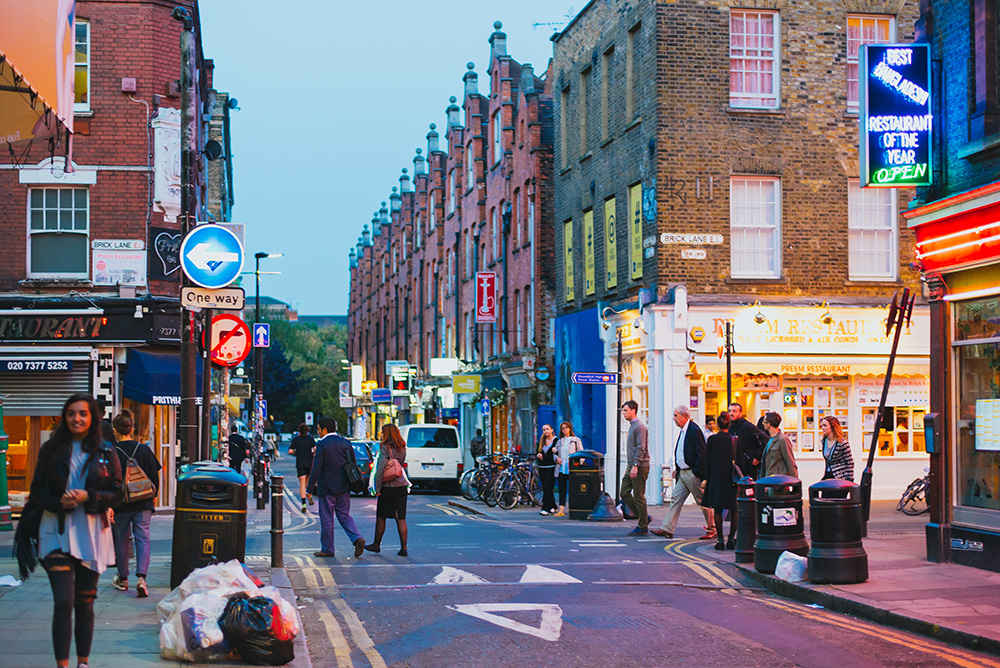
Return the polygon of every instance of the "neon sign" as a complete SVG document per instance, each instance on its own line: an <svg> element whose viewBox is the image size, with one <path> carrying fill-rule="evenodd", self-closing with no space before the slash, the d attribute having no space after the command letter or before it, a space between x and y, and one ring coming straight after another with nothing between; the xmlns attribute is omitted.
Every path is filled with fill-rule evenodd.
<svg viewBox="0 0 1000 668"><path fill-rule="evenodd" d="M861 76L860 115L860 162L862 187L909 187L930 185L932 181L932 160L931 143L933 123L931 108L932 98L930 88L930 47L926 44L900 44L878 45L869 44L859 47L859 60Z"/></svg>

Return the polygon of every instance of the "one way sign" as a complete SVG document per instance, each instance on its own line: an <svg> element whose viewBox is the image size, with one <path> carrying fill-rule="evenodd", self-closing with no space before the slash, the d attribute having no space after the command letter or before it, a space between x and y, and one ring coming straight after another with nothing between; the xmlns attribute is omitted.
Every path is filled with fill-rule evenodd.
<svg viewBox="0 0 1000 668"><path fill-rule="evenodd" d="M255 323L253 329L253 346L259 348L268 348L270 339L269 332L269 324L265 323Z"/></svg>

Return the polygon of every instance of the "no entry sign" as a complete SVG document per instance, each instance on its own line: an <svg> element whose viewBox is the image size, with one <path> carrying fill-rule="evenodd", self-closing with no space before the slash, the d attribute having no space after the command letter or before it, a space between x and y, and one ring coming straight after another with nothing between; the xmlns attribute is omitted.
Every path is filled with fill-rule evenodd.
<svg viewBox="0 0 1000 668"><path fill-rule="evenodd" d="M240 364L248 355L251 349L250 329L244 321L236 316L228 314L221 314L213 317L212 322L211 361L217 365L231 367Z"/></svg>

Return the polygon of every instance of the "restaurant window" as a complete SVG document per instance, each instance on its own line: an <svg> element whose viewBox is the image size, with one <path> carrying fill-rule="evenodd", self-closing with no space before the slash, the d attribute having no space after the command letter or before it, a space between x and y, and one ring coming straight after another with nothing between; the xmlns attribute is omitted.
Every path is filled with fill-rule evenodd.
<svg viewBox="0 0 1000 668"><path fill-rule="evenodd" d="M897 233L896 188L861 188L859 180L851 179L848 184L849 272L850 280L896 280L898 263L897 256Z"/></svg>
<svg viewBox="0 0 1000 668"><path fill-rule="evenodd" d="M730 106L735 107L762 108L777 108L779 97L779 14L773 11L734 10L730 13Z"/></svg>
<svg viewBox="0 0 1000 668"><path fill-rule="evenodd" d="M90 21L78 20L75 25L75 64L74 87L74 111L90 111Z"/></svg>
<svg viewBox="0 0 1000 668"><path fill-rule="evenodd" d="M30 188L29 193L29 277L56 278L88 278L89 214L89 192L87 188Z"/></svg>
<svg viewBox="0 0 1000 668"><path fill-rule="evenodd" d="M894 39L894 18L885 16L866 16L849 14L847 20L847 105L849 111L858 111L859 105L859 50L862 45L870 43L892 43Z"/></svg>
<svg viewBox="0 0 1000 668"><path fill-rule="evenodd" d="M955 487L957 505L992 510L1000 510L1000 493L997 472L1000 467L1000 431L996 428L1000 420L1000 295L982 299L958 302L954 306L955 329L953 342L956 373L954 377L958 400L957 411L957 461Z"/></svg>
<svg viewBox="0 0 1000 668"><path fill-rule="evenodd" d="M733 278L779 278L781 274L780 240L781 236L781 200L780 179L772 177L732 177L730 194L731 226L730 248L731 252L731 273Z"/></svg>

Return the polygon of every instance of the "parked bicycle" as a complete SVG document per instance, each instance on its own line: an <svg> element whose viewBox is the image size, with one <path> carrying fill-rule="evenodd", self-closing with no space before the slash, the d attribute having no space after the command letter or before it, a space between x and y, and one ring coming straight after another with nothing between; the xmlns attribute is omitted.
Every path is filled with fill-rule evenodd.
<svg viewBox="0 0 1000 668"><path fill-rule="evenodd" d="M897 510L912 516L918 515L928 511L929 507L927 497L930 482L929 469L925 468L926 475L911 482L902 495L897 506Z"/></svg>
<svg viewBox="0 0 1000 668"><path fill-rule="evenodd" d="M493 494L499 506L507 511L520 503L525 503L535 506L541 505L542 495L542 487L537 468L537 463L532 459L524 459L512 460L512 464L499 474L494 484Z"/></svg>

